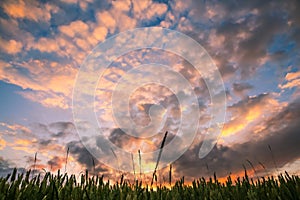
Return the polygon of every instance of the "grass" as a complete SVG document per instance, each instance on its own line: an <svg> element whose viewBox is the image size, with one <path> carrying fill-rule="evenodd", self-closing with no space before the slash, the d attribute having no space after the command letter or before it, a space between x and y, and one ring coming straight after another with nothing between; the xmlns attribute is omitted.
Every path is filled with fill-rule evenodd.
<svg viewBox="0 0 300 200"><path fill-rule="evenodd" d="M14 169L12 173L5 177L0 178L0 199L41 199L45 200L50 199L88 199L120 199L124 200L131 199L170 199L174 200L181 199L285 199L300 199L300 180L299 176L291 176L287 173L278 175L278 177L259 178L258 180L249 179L246 170L244 177L233 180L229 175L224 183L220 183L216 177L206 180L202 178L194 180L191 184L184 184L184 177L174 183L171 187L161 186L154 188L148 185L143 185L143 182L136 180L132 182L126 181L123 175L117 183L111 184L109 180L104 182L104 176L90 176L87 170L78 180L74 175L61 174L59 170L56 175L49 172L42 176L39 174L30 179L31 170L24 173L17 173L17 169Z"/></svg>
<svg viewBox="0 0 300 200"><path fill-rule="evenodd" d="M290 176L287 172L280 174L276 177L272 176L259 178L253 165L250 160L246 160L252 168L255 176L255 180L248 177L246 167L243 165L245 172L244 176L235 180L228 176L226 181L220 182L215 175L207 180L204 178L195 179L191 184L186 184L183 177L179 180L172 182L172 165L169 165L169 177L168 184L164 181L164 185L158 184L157 177L157 171L161 156L168 132L166 132L162 141L159 154L150 184L146 182L142 182L141 152L138 150L140 170L139 168L140 179L137 181L133 154L131 154L134 176L134 180L126 179L124 174L121 175L120 180L115 183L109 180L104 182L104 176L95 175L95 162L92 156L93 168L92 175L86 170L85 174L81 173L77 179L75 175L68 175L66 172L69 153L69 147L67 151L65 165L65 173L61 174L60 170L55 174L45 171L43 175L36 173L36 170L37 152L34 157L33 171L30 170L25 173L18 173L16 168L6 177L0 177L0 200L13 199L27 199L56 200L99 199L108 200L113 199L128 200L135 199L148 200L160 199L164 200L191 199L226 199L230 200L259 199L276 199L280 200L295 199L300 199L300 177L295 175ZM276 170L278 169L270 145L269 147ZM112 148L111 150L119 166L118 158ZM156 186L152 187L155 180ZM266 167L259 162L264 169ZM208 172L209 170L208 165L206 164Z"/></svg>

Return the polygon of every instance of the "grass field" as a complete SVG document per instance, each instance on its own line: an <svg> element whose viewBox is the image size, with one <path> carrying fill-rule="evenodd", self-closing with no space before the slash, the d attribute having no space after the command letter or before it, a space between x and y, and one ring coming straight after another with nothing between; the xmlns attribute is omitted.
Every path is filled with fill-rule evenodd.
<svg viewBox="0 0 300 200"><path fill-rule="evenodd" d="M0 178L0 199L76 199L159 199L238 199L280 199L284 200L289 199L300 199L300 176L291 176L287 173L281 174L276 177L261 178L254 181L248 177L245 170L245 176L232 181L230 175L224 183L220 183L215 176L207 180L203 178L197 179L190 184L184 184L184 177L174 183L171 187L159 186L152 187L148 185L145 186L142 182L138 181L128 182L123 175L118 182L113 184L109 181L104 181L104 176L89 176L88 171L80 176L79 179L74 175L61 174L59 170L56 175L48 172L43 175L34 175L28 170L25 174L17 172L16 168L14 171L5 178Z"/></svg>

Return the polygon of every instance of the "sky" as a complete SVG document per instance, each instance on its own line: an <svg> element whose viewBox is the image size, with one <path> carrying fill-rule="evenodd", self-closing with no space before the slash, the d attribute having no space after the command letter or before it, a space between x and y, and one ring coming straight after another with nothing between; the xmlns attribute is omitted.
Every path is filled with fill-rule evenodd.
<svg viewBox="0 0 300 200"><path fill-rule="evenodd" d="M185 135L176 134L179 129L183 112L193 113L195 105L190 102L187 93L176 93L170 88L157 84L141 84L133 92L125 88L122 92L130 94L128 102L129 115L134 123L145 126L151 122L151 114L166 117L158 118L165 123L157 134L144 138L130 136L113 121L113 108L111 100L118 81L125 77L136 83L146 79L148 74L154 74L155 70L149 66L138 67L146 63L157 63L169 67L187 80L197 97L197 107L200 117L190 117L190 123L199 124L195 138L181 156L172 163L173 177L178 178L184 176L189 180L201 177L210 177L215 171L218 177L225 177L230 174L237 176L242 175L245 167L252 176L263 176L287 171L292 174L299 174L300 164L300 89L300 2L296 0L278 1L233 1L184 0L174 1L154 0L150 1L126 0L119 1L91 0L55 0L50 2L30 0L8 1L0 1L0 174L4 175L16 167L24 170L34 167L34 156L37 151L36 169L50 171L65 170L69 173L79 174L86 169L113 179L120 170L114 169L101 162L102 158L92 155L85 147L87 139L78 135L78 130L90 129L87 123L78 123L73 117L73 94L78 74L87 61L88 57L98 45L120 33L138 28L151 27L159 27L181 32L199 43L210 56L221 76L226 94L226 115L223 128L216 144L206 157L199 159L198 153L205 136L210 131L211 98L204 76L197 72L192 64L179 55L160 49L137 49L115 58L97 81L95 92L94 113L101 125L101 130L96 133L97 137L92 139L97 147L109 154L111 149L104 149L101 141L105 138L123 150L136 154L139 149L142 153L141 171L146 172L154 169L156 163L143 157L147 152L159 149L165 130L169 131L166 143L171 143L172 139L177 139L164 155L171 154L184 146ZM164 77L164 83L179 88L183 86L183 82L176 82L172 73ZM139 165L138 158L134 157L133 162L117 156L118 165ZM168 165L160 170L161 178L167 177ZM165 72L161 65L156 76ZM180 105L180 98L185 99L185 106ZM167 114L160 110L161 106L168 110ZM123 113L121 105L116 112ZM68 161L66 166L66 156L69 148ZM190 52L197 57L198 52ZM83 87L78 90L87 91Z"/></svg>

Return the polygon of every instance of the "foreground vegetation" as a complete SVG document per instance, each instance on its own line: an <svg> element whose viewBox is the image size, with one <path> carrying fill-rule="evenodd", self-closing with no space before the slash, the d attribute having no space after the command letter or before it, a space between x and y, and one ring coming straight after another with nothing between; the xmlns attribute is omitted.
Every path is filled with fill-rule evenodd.
<svg viewBox="0 0 300 200"><path fill-rule="evenodd" d="M216 177L206 180L203 178L195 180L190 185L184 184L184 178L178 181L169 188L165 186L159 186L155 188L148 186L142 186L142 182L136 181L132 183L125 181L123 175L118 183L112 184L108 181L104 181L102 176L89 176L87 171L77 180L75 175L60 174L59 171L55 175L48 172L43 176L39 175L30 178L33 174L29 171L25 174L18 174L16 169L5 178L0 178L0 199L91 199L173 199L250 199L300 199L300 176L290 176L288 173L282 174L275 178L274 177L262 178L256 181L249 179L246 172L244 177L233 181L229 175L225 183L220 183Z"/></svg>

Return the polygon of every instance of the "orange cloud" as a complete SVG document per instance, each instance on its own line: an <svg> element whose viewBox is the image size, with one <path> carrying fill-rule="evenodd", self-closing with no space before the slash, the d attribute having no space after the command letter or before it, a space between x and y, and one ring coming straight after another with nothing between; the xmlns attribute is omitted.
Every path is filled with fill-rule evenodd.
<svg viewBox="0 0 300 200"><path fill-rule="evenodd" d="M285 78L288 82L289 81L300 78L300 71L296 71L298 72L293 72L287 73Z"/></svg>
<svg viewBox="0 0 300 200"><path fill-rule="evenodd" d="M56 41L57 40L46 38L41 38L36 42L32 44L30 43L29 42L28 47L30 47L36 49L42 52L59 52L60 50L60 49Z"/></svg>
<svg viewBox="0 0 300 200"><path fill-rule="evenodd" d="M13 142L8 144L8 145L12 147L12 149L20 151L23 151L27 153L32 154L36 152L36 149L32 148L33 147L33 143L37 141L36 139L31 140L27 139L18 139Z"/></svg>
<svg viewBox="0 0 300 200"><path fill-rule="evenodd" d="M121 1L112 1L113 8L114 8L120 11L128 12L130 8L131 4L131 1L129 0L125 0Z"/></svg>
<svg viewBox="0 0 300 200"><path fill-rule="evenodd" d="M2 122L0 122L0 126L6 129L5 131L4 129L4 134L12 135L16 135L18 132L19 131L26 134L30 134L31 132L31 130L24 126L19 124L9 124Z"/></svg>
<svg viewBox="0 0 300 200"><path fill-rule="evenodd" d="M238 132L244 129L246 125L242 124L228 123L226 123L223 128L222 131L222 132L221 136L224 137L230 136L233 135Z"/></svg>
<svg viewBox="0 0 300 200"><path fill-rule="evenodd" d="M93 36L99 41L103 41L106 37L107 33L107 29L104 27L96 27L93 32Z"/></svg>
<svg viewBox="0 0 300 200"><path fill-rule="evenodd" d="M0 150L4 149L6 146L6 141L0 137Z"/></svg>
<svg viewBox="0 0 300 200"><path fill-rule="evenodd" d="M234 135L246 129L251 124L255 124L259 122L263 119L268 115L269 115L273 112L277 112L282 106L274 99L273 99L267 95L262 96L261 94L261 96L257 96L251 97L243 101L242 101L235 105L231 107L229 107L228 111L231 112L231 119L226 123L224 125L222 132L222 137L226 137ZM260 129L262 128L261 126Z"/></svg>
<svg viewBox="0 0 300 200"><path fill-rule="evenodd" d="M292 80L282 85L279 85L280 88L283 89L291 88L298 87L300 86L300 79L296 79Z"/></svg>
<svg viewBox="0 0 300 200"><path fill-rule="evenodd" d="M151 19L155 16L160 16L164 14L167 10L167 5L163 3L159 3L148 1L144 1L134 0L133 3L133 7L134 15L136 19Z"/></svg>
<svg viewBox="0 0 300 200"><path fill-rule="evenodd" d="M49 166L50 164L50 169L53 171L57 171L57 170L62 168L65 163L65 158L56 156L53 156L47 163Z"/></svg>
<svg viewBox="0 0 300 200"><path fill-rule="evenodd" d="M85 32L87 32L89 28L87 24L82 21L79 20L71 22L69 25L64 25L59 27L59 30L66 35L72 38L77 35L84 36L85 34Z"/></svg>
<svg viewBox="0 0 300 200"><path fill-rule="evenodd" d="M285 79L287 82L283 84L279 84L278 87L281 89L288 89L296 87L299 87L300 85L300 71L296 71L298 72L290 72L286 74Z"/></svg>
<svg viewBox="0 0 300 200"><path fill-rule="evenodd" d="M19 92L17 93L23 96L23 97L35 102L39 103L46 107L58 107L64 109L68 109L70 105L70 97L65 97L67 96L57 94L52 92L34 91L26 91L22 92Z"/></svg>
<svg viewBox="0 0 300 200"><path fill-rule="evenodd" d="M6 53L11 54L15 54L20 52L21 51L23 46L22 43L15 40L11 40L13 39L7 41L3 39L0 36L0 49L1 49Z"/></svg>
<svg viewBox="0 0 300 200"><path fill-rule="evenodd" d="M8 1L4 3L3 8L5 13L9 15L10 17L15 18L24 18L35 21L49 21L51 17L50 11L54 11L54 12L58 10L58 8L49 4L43 5L36 1L27 1L19 0L16 2Z"/></svg>
<svg viewBox="0 0 300 200"><path fill-rule="evenodd" d="M63 108L68 108L71 102L69 102L74 82L75 77L77 70L70 65L61 63L46 61L48 60L31 60L26 63L10 63L0 62L0 79L5 81L19 86L25 89L31 89L34 91L26 91L20 92L24 97L47 106L57 106ZM20 69L26 69L30 75L30 76L24 74L20 71L16 69L11 66L12 65L18 65Z"/></svg>
<svg viewBox="0 0 300 200"><path fill-rule="evenodd" d="M110 33L114 33L116 27L116 23L117 24L115 19L111 13L107 11L105 11L97 13L96 17L99 25L102 26L106 27L109 31Z"/></svg>

